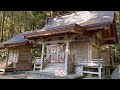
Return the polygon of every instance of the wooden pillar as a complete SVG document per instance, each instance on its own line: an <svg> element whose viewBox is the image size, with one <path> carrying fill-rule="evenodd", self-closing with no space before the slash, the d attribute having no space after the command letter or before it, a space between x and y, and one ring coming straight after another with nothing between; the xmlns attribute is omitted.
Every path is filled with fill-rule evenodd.
<svg viewBox="0 0 120 90"><path fill-rule="evenodd" d="M106 76L105 66L101 67L103 68L103 72L102 70L103 75L103 79L107 78L106 77L105 74Z"/></svg>
<svg viewBox="0 0 120 90"><path fill-rule="evenodd" d="M8 66L8 62L9 56L9 49L7 49L7 53L6 64L6 68Z"/></svg>
<svg viewBox="0 0 120 90"><path fill-rule="evenodd" d="M66 48L65 59L65 71L67 75L68 73L68 62L69 56L68 58L69 54L69 42L68 40L66 44Z"/></svg>
<svg viewBox="0 0 120 90"><path fill-rule="evenodd" d="M61 62L59 60L59 47L57 47L57 62Z"/></svg>
<svg viewBox="0 0 120 90"><path fill-rule="evenodd" d="M90 41L88 44L88 59L91 60L92 58L92 45Z"/></svg>
<svg viewBox="0 0 120 90"><path fill-rule="evenodd" d="M40 70L43 70L44 62L44 52L45 44L42 44L42 48L41 59L41 65Z"/></svg>
<svg viewBox="0 0 120 90"><path fill-rule="evenodd" d="M80 73L81 76L83 76L83 66L81 64L80 68L81 72Z"/></svg>
<svg viewBox="0 0 120 90"><path fill-rule="evenodd" d="M47 46L47 48L46 51L47 49L46 54L46 58L49 58L49 54L48 56L49 52L48 54L49 48Z"/></svg>
<svg viewBox="0 0 120 90"><path fill-rule="evenodd" d="M89 50L90 53L88 54L90 54L89 59L92 60L92 43L90 43Z"/></svg>

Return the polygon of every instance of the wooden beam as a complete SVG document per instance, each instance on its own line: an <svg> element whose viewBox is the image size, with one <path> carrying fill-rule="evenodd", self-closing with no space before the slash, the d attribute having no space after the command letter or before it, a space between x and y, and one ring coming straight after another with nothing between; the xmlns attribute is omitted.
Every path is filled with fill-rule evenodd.
<svg viewBox="0 0 120 90"><path fill-rule="evenodd" d="M53 41L46 41L45 44L53 44L60 43L64 43L68 41L69 40L57 40ZM77 40L73 39L70 39L69 42L73 42L76 41L77 43L77 41L81 42L79 41L83 42L86 41L84 42L88 42L88 39L86 39L82 38Z"/></svg>
<svg viewBox="0 0 120 90"><path fill-rule="evenodd" d="M109 40L115 40L115 38L113 37L109 38L103 38L104 41Z"/></svg>
<svg viewBox="0 0 120 90"><path fill-rule="evenodd" d="M66 40L57 40L53 41L46 41L45 44L49 44L56 43L64 43L68 41ZM69 40L69 42L73 41L74 40Z"/></svg>
<svg viewBox="0 0 120 90"><path fill-rule="evenodd" d="M63 43L67 41L65 40L58 40L54 41L46 41L45 44L49 44L58 43Z"/></svg>
<svg viewBox="0 0 120 90"><path fill-rule="evenodd" d="M21 43L16 44L18 43L14 44L5 45L5 47L9 47L7 48L11 47L15 47L24 45L29 41L26 41Z"/></svg>
<svg viewBox="0 0 120 90"><path fill-rule="evenodd" d="M44 54L45 44L42 44L42 48L41 59L41 66L40 70L43 70L44 58Z"/></svg>

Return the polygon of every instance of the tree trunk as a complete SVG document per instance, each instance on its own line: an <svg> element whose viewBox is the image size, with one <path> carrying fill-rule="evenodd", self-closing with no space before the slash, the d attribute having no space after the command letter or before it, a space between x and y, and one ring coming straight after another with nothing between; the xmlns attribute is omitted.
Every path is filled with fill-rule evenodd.
<svg viewBox="0 0 120 90"><path fill-rule="evenodd" d="M5 11L2 11L2 21L1 25L2 23L1 28L1 42L3 42L4 38L3 37L4 27L5 15Z"/></svg>
<svg viewBox="0 0 120 90"><path fill-rule="evenodd" d="M7 33L7 27L8 21L8 17L6 17L5 22L6 27L4 29L4 40L6 41L8 36Z"/></svg>

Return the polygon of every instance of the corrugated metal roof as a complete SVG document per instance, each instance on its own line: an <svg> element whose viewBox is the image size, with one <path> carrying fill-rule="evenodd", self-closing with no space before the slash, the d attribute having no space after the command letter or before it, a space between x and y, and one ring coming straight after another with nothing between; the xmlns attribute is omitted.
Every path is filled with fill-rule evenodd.
<svg viewBox="0 0 120 90"><path fill-rule="evenodd" d="M23 43L29 40L27 39L25 39L24 36L20 35L16 35L14 36L10 39L9 40L2 43L0 44L7 45L11 45L16 44Z"/></svg>
<svg viewBox="0 0 120 90"><path fill-rule="evenodd" d="M54 18L49 18L48 21L43 29L46 30L51 30L57 28L63 28L70 25L74 25L76 24L82 26L90 26L91 28L91 25L105 24L112 23L114 18L114 11L78 11L78 12L70 14L70 15L61 16Z"/></svg>

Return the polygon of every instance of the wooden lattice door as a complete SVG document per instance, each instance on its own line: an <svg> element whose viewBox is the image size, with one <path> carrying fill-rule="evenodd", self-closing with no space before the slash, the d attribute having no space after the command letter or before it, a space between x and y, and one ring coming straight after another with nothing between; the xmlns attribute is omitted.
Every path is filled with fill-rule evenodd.
<svg viewBox="0 0 120 90"><path fill-rule="evenodd" d="M57 62L57 48L53 48L49 49L51 50L51 59L53 62Z"/></svg>
<svg viewBox="0 0 120 90"><path fill-rule="evenodd" d="M58 48L57 47L59 46L55 45L50 45L46 48L48 49L47 54L47 56L51 55L51 62L58 62Z"/></svg>

